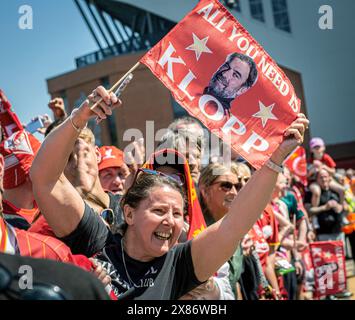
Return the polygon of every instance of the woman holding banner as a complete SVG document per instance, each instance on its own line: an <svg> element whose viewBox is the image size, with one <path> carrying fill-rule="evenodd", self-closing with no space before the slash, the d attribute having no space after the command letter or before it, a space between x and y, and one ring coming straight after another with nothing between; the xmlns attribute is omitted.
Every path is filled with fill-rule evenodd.
<svg viewBox="0 0 355 320"><path fill-rule="evenodd" d="M79 108L73 111L72 115L46 138L31 168L31 175L35 197L39 207L56 234L69 244L74 252L80 252L89 256L99 253L98 258L105 262L112 279L113 289L118 296L145 299L176 299L209 279L234 253L242 236L247 233L262 212L269 200L283 161L296 146L302 143L305 130L309 122L302 113L285 132L285 139L273 154L267 164L254 174L247 185L239 192L228 213L220 220L203 231L192 240L182 244L174 245L183 229L184 201L183 193L178 183L173 179L159 174L138 171L133 184L126 192L121 203L127 228L122 234L112 234L90 207L86 205L77 192L63 175L64 168L81 129L85 127L90 118L98 116L102 120L112 114L112 109L122 105L114 94L108 92L102 87L98 87Z"/></svg>

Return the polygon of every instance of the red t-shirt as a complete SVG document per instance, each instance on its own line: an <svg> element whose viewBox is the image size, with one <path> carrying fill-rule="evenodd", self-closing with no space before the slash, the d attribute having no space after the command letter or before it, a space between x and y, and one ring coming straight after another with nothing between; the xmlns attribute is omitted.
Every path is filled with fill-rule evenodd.
<svg viewBox="0 0 355 320"><path fill-rule="evenodd" d="M324 153L322 158L318 160L320 161L324 164L330 168L334 168L336 167L336 163L335 162L329 154L325 153ZM311 156L309 159L309 163L313 163L314 159L312 155Z"/></svg>
<svg viewBox="0 0 355 320"><path fill-rule="evenodd" d="M56 237L55 233L53 231L47 222L43 215L41 215L31 226L28 230L29 232L36 233L43 235L54 237Z"/></svg>
<svg viewBox="0 0 355 320"><path fill-rule="evenodd" d="M0 252L15 254L16 253L25 256L41 259L49 259L66 263L70 263L78 266L88 271L91 270L92 264L88 258L78 255L73 255L69 247L59 240L53 237L45 236L14 228L8 224L0 216Z"/></svg>
<svg viewBox="0 0 355 320"><path fill-rule="evenodd" d="M64 263L72 264L88 272L92 272L95 268L93 264L86 256L80 255L73 255L69 247L59 240L53 237L45 236L14 228L7 224L0 216L0 252L14 254L19 254L22 256L26 256L38 259L48 259ZM111 290L110 295L111 299L117 300Z"/></svg>
<svg viewBox="0 0 355 320"><path fill-rule="evenodd" d="M74 263L73 256L69 248L62 242L57 239L51 237L33 233L23 230L15 229L19 249L22 256L27 256L35 258L48 259L54 260L66 263Z"/></svg>
<svg viewBox="0 0 355 320"><path fill-rule="evenodd" d="M278 230L277 221L275 218L271 205L268 205L263 212L260 218L256 222L253 227L248 233L249 237L253 240L256 252L258 253L261 264L264 271L265 271L266 264L270 249L269 245L274 244L278 242Z"/></svg>
<svg viewBox="0 0 355 320"><path fill-rule="evenodd" d="M7 215L16 215L24 218L30 225L35 217L39 212L39 210L36 204L34 204L34 208L32 209L28 209L18 208L10 202L6 200L3 200L2 203L3 209L3 213Z"/></svg>

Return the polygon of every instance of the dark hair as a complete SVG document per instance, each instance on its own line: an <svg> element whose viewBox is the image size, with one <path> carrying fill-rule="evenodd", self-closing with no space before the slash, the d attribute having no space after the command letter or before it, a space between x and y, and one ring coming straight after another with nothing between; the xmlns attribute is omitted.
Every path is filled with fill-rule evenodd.
<svg viewBox="0 0 355 320"><path fill-rule="evenodd" d="M135 180L133 184L126 192L123 196L121 200L120 205L123 212L123 210L125 205L128 205L133 208L137 208L139 206L140 202L144 200L148 197L150 193L152 188L157 187L169 186L174 190L178 191L181 195L183 199L185 205L185 197L182 188L178 184L178 183L173 180L163 176L156 175L144 173L139 173Z"/></svg>
<svg viewBox="0 0 355 320"><path fill-rule="evenodd" d="M245 62L249 65L250 69L249 75L246 81L243 85L244 86L248 88L252 87L255 83L257 79L258 75L258 73L256 65L252 58L249 57L249 56L238 53L233 53L228 56L226 61L230 62L236 58L240 59L240 60Z"/></svg>

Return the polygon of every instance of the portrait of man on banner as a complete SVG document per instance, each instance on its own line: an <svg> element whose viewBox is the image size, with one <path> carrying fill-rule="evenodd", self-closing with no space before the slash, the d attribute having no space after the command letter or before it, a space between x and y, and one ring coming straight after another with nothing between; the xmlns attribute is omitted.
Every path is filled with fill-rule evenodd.
<svg viewBox="0 0 355 320"><path fill-rule="evenodd" d="M257 81L258 73L256 65L252 58L243 54L235 52L228 55L225 61L212 76L208 86L204 89L204 94L212 95L220 101L226 114L230 115L230 110L232 101L249 90L250 88L254 86Z"/></svg>
<svg viewBox="0 0 355 320"><path fill-rule="evenodd" d="M175 100L193 116L201 121L211 132L230 143L232 148L254 167L259 168L265 163L283 139L283 133L297 116L300 111L301 103L290 81L282 70L263 48L231 14L230 15L218 0L201 0L194 9L139 61L146 65L153 73L171 92Z"/></svg>

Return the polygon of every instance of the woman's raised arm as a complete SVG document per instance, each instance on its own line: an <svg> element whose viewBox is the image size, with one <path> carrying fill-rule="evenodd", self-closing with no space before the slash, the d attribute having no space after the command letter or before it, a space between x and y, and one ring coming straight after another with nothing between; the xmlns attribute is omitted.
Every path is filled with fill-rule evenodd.
<svg viewBox="0 0 355 320"><path fill-rule="evenodd" d="M31 167L30 175L33 185L33 190L36 201L42 213L55 233L59 237L63 237L69 234L76 229L84 213L84 203L77 191L64 176L63 172L75 143L79 136L81 129L85 127L89 119L97 116L101 119L106 119L107 115L111 115L113 109L121 105L121 101L112 93L110 94L102 87L98 87L79 108L73 111L71 116L64 121L64 123L51 132L44 141ZM90 109L95 102L99 101L102 96L103 101L92 110Z"/></svg>
<svg viewBox="0 0 355 320"><path fill-rule="evenodd" d="M243 187L234 200L228 213L220 220L205 230L192 240L192 257L196 276L201 281L205 281L225 262L231 257L237 248L238 243L249 230L260 216L270 199L278 176L277 172L264 165L259 171L255 172L247 184ZM295 147L303 142L304 133L309 123L309 122L302 113L298 117L286 131L284 140L271 157L271 161L275 164L280 166L288 155Z"/></svg>

